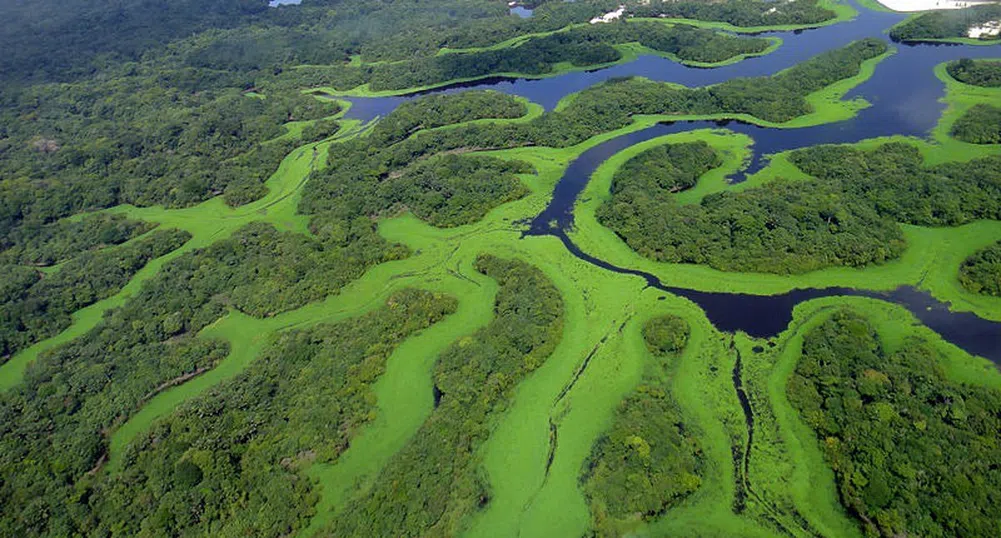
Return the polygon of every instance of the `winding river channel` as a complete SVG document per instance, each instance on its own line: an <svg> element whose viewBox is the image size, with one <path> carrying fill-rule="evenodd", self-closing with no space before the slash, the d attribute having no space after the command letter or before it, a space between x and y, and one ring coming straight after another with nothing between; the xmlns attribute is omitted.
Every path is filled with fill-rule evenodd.
<svg viewBox="0 0 1001 538"><path fill-rule="evenodd" d="M690 299L704 309L709 319L722 331L743 331L754 337L772 337L788 327L794 306L804 301L825 296L846 295L873 297L902 305L927 326L961 348L1001 365L1001 324L966 313L952 312L928 293L904 286L888 293L846 288L797 289L784 294L767 296L703 292L664 286L653 274L613 265L580 250L566 234L573 225L573 210L576 200L596 168L611 156L635 144L663 135L724 125L727 129L748 135L754 140L753 157L745 169L730 179L738 181L762 168L767 161L762 156L807 146L830 143L851 143L870 138L893 135L926 137L943 113L944 84L933 74L935 65L962 57L977 58L1001 56L1001 47L934 44L908 45L896 44L897 53L881 62L870 79L846 94L846 99L862 97L872 104L850 120L811 127L791 129L766 128L740 122L685 121L658 125L609 140L584 152L569 166L556 186L550 205L531 222L526 236L552 235L558 237L572 254L601 268L644 278L649 286ZM565 96L614 77L637 76L694 87L717 83L736 77L771 75L823 52L865 37L886 38L885 31L906 16L859 9L859 16L850 22L805 31L764 33L781 37L784 44L771 54L712 69L689 67L658 56L642 56L633 61L594 71L573 72L542 79L485 79L405 96L374 98L349 98L353 105L347 116L367 121L386 114L405 101L427 93L453 93L475 88L488 88L524 97L551 109Z"/></svg>

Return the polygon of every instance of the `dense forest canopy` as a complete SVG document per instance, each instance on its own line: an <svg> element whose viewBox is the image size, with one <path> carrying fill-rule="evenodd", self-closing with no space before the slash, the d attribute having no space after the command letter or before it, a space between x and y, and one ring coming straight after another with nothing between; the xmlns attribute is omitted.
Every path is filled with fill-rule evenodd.
<svg viewBox="0 0 1001 538"><path fill-rule="evenodd" d="M624 534L619 525L640 519L652 519L691 495L700 485L703 464L697 432L687 423L669 388L671 363L676 362L687 344L690 328L685 320L672 314L651 319L643 327L643 338L651 354L651 363L647 365L640 383L618 406L609 429L596 441L584 466L581 477L582 489L592 504L591 510L598 536L616 536Z"/></svg>
<svg viewBox="0 0 1001 538"><path fill-rule="evenodd" d="M946 67L948 74L960 82L977 86L988 87L1001 87L1001 61L981 60L973 60L964 58L957 61L948 63Z"/></svg>
<svg viewBox="0 0 1001 538"><path fill-rule="evenodd" d="M697 306L667 293L652 299L639 283L583 264L547 238L519 238L531 214L544 204L559 170L602 136L628 127L642 115L738 117L765 125L782 124L825 109L810 95L862 74L891 50L882 38L862 38L775 73L692 88L635 77L616 78L573 94L552 111L499 91L473 90L408 99L376 122L343 119L346 105L323 88L400 91L508 72L539 76L614 63L644 49L688 64L720 64L770 52L777 39L731 29L821 25L851 10L826 0L532 0L532 17L515 17L504 0L315 0L274 8L266 1L6 0L0 7L0 370L0 536L293 536L311 526L322 536L456 536L506 503L523 519L556 472L582 532L618 537L665 521L664 515L709 501L724 535L731 524L765 535L778 528L771 503L744 502L751 486L719 481L752 443L753 409L744 409L737 340L714 329ZM860 267L898 258L906 246L899 223L945 227L1001 217L1001 156L927 166L913 144L889 142L874 149L822 146L793 151L788 160L811 177L708 195L698 204L679 205L674 197L724 162L712 146L699 142L656 146L627 161L616 173L598 219L644 257L735 271L798 273L834 266ZM943 373L944 348L923 340L886 343L856 314L838 313L808 335L787 393L822 445L842 502L869 535L991 535L997 526L1000 397L993 391L955 383ZM534 405L538 467L529 504L515 503L485 453L512 441L493 436L526 401ZM395 351L438 338L421 373L392 394L398 406L413 406L413 423L390 432L392 450L371 458L355 442L389 421L382 381L415 358ZM975 17L999 17L992 7L918 16L894 29L894 39L956 38ZM1001 296L1001 246L974 252L960 267L959 282L972 293ZM1001 108L980 103L952 124L955 138L982 145L1001 143ZM577 436L569 416L607 395L574 389L579 378L596 387L621 377L589 436ZM966 84L997 87L999 62L960 60L946 69ZM336 469L347 453L369 466L333 488L313 471ZM681 399L676 388L687 382L712 398ZM759 382L769 364L748 362L752 382ZM621 8L621 19L605 25L588 21ZM335 488L348 497L321 515ZM754 479L744 455L741 481Z"/></svg>
<svg viewBox="0 0 1001 538"><path fill-rule="evenodd" d="M951 132L952 136L962 141L977 144L1001 144L1001 107L983 103L979 103L970 108L953 124Z"/></svg>
<svg viewBox="0 0 1001 538"><path fill-rule="evenodd" d="M973 293L995 296L1001 296L1001 243L996 243L976 252L963 261L960 267L959 280L963 287Z"/></svg>
<svg viewBox="0 0 1001 538"><path fill-rule="evenodd" d="M293 81L298 86L328 86L340 90L349 90L366 83L372 91L395 90L435 85L454 80L478 78L493 74L515 74L535 76L551 73L558 64L567 63L576 68L601 65L621 60L624 56L615 45L636 43L660 53L674 56L683 61L707 63L723 62L740 56L762 53L771 45L770 40L763 38L738 37L712 30L683 25L668 25L658 22L622 22L612 24L588 25L529 39L512 47L451 53L386 63L336 66L309 66L298 69L281 78L283 85Z"/></svg>
<svg viewBox="0 0 1001 538"><path fill-rule="evenodd" d="M841 310L807 333L803 341L802 354L787 388L789 398L816 435L825 457L836 476L841 500L869 536L991 536L997 532L997 504L1001 490L1001 469L997 466L1001 453L996 439L1001 435L1001 391L965 385L949 380L942 369L943 353L930 342L911 337L891 350L865 318L850 310Z"/></svg>
<svg viewBox="0 0 1001 538"><path fill-rule="evenodd" d="M442 353L435 364L433 376L437 396L435 409L416 433L382 470L372 488L347 505L322 535L339 537L455 535L476 511L481 510L490 502L490 491L479 465L477 452L489 435L492 418L508 405L519 383L548 359L562 338L564 307L559 291L540 270L524 262L485 255L475 261L478 271L496 280L500 287L495 300L493 320L484 328L452 345Z"/></svg>
<svg viewBox="0 0 1001 538"><path fill-rule="evenodd" d="M282 333L241 376L191 402L162 422L129 447L121 474L97 484L99 501L92 506L99 524L89 532L98 533L113 529L120 535L287 535L307 522L315 492L304 471L310 464L334 461L348 447L355 432L375 415L372 385L384 371L387 358L403 340L455 311L455 298L411 289L395 293L377 310L351 320ZM201 507L195 515L191 506Z"/></svg>

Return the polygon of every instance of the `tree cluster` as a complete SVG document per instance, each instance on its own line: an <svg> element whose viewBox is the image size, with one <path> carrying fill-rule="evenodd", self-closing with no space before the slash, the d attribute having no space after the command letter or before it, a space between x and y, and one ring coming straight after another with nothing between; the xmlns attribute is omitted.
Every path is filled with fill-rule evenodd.
<svg viewBox="0 0 1001 538"><path fill-rule="evenodd" d="M949 75L961 82L975 86L988 87L1001 87L1001 61L981 60L972 60L968 58L964 58L947 64L946 68Z"/></svg>
<svg viewBox="0 0 1001 538"><path fill-rule="evenodd" d="M403 340L455 311L456 299L429 292L410 289L393 294L380 309L350 320L281 333L240 376L191 401L162 420L126 449L122 471L97 485L92 506L100 522L95 532L126 536L252 535L257 536L288 536L306 525L317 495L305 471L312 464L335 462L361 427L373 419L377 410L372 385L384 373L389 356Z"/></svg>
<svg viewBox="0 0 1001 538"><path fill-rule="evenodd" d="M893 350L886 347L870 323L854 311L842 310L805 335L801 357L786 389L791 402L816 435L822 450L835 475L841 500L868 536L995 537L1000 521L996 507L1001 498L1001 452L997 440L1001 432L1001 394L997 390L961 384L948 379L940 364L950 359L931 343L912 337Z"/></svg>
<svg viewBox="0 0 1001 538"><path fill-rule="evenodd" d="M950 134L957 139L966 142L976 144L1001 144L1001 107L983 103L979 103L967 110L953 125Z"/></svg>
<svg viewBox="0 0 1001 538"><path fill-rule="evenodd" d="M375 233L372 221L363 217L344 230L340 242L322 242L297 233L279 232L265 223L250 224L211 246L180 255L144 284L140 291L122 306L108 312L95 329L36 359L27 369L24 380L0 397L0 507L0 535L87 535L99 527L90 504L97 501L89 471L103 463L108 447L108 434L139 410L162 387L215 366L228 353L226 343L195 338L198 331L233 309L258 317L270 316L327 297L359 277L367 267L406 254L401 248L390 246ZM190 467L182 473L194 475Z"/></svg>
<svg viewBox="0 0 1001 538"><path fill-rule="evenodd" d="M124 216L100 213L76 219L67 219L44 225L36 222L19 227L0 237L0 264L14 264L40 266L49 266L68 260L83 252L120 244L149 231L154 226L148 223L129 219Z"/></svg>
<svg viewBox="0 0 1001 538"><path fill-rule="evenodd" d="M620 404L616 410L610 428L596 441L584 466L581 478L582 489L590 502L596 536L622 536L620 525L654 518L680 502L700 486L702 473L701 450L696 432L687 424L669 388L668 362L676 360L687 344L690 329L686 321L676 316L668 315L652 319L644 325L643 334L645 342L653 357L653 364L648 365L640 383Z"/></svg>
<svg viewBox="0 0 1001 538"><path fill-rule="evenodd" d="M106 250L85 252L61 266L56 273L33 279L22 271L15 270L13 280L5 286L0 301L0 359L4 359L36 342L55 335L71 325L71 313L115 294L141 269L151 260L177 249L191 237L189 233L177 230L160 230L118 247ZM5 270L10 266L0 266Z"/></svg>
<svg viewBox="0 0 1001 538"><path fill-rule="evenodd" d="M563 302L558 290L540 270L524 262L483 255L476 262L476 269L499 283L493 319L487 326L455 343L442 353L434 368L436 406L425 422L401 450L395 454L379 474L372 488L347 503L324 533L330 536L455 536L473 513L490 503L490 489L480 467L481 447L490 434L491 421L509 404L515 389L522 380L545 362L561 339L563 328Z"/></svg>
<svg viewBox="0 0 1001 538"><path fill-rule="evenodd" d="M1001 296L1001 243L996 243L976 252L964 260L959 269L959 281L964 288L973 293L995 296Z"/></svg>
<svg viewBox="0 0 1001 538"><path fill-rule="evenodd" d="M768 39L740 37L711 30L684 25L669 25L653 22L622 22L612 24L588 25L529 39L514 46L470 52L457 52L398 61L363 65L315 66L301 68L291 75L299 86L330 86L344 91L368 83L371 90L399 90L438 84L452 80L483 77L491 74L512 73L527 75L542 75L552 72L557 64L568 63L575 67L593 66L618 61L623 56L614 45L637 43L659 52L673 55L684 61L713 63L725 61L740 55L760 53L770 45Z"/></svg>

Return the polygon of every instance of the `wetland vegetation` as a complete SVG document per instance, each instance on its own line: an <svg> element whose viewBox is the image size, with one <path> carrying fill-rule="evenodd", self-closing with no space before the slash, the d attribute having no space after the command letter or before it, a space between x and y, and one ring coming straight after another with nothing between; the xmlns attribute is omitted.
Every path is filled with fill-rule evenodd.
<svg viewBox="0 0 1001 538"><path fill-rule="evenodd" d="M886 100L867 102L866 81L891 65L893 50L875 31L853 32L790 62L778 32L836 24L883 29L903 17L865 12L828 0L631 1L534 1L532 18L512 16L502 1L308 1L270 9L266 2L174 3L167 7L129 0L116 10L45 0L0 9L0 40L11 52L0 61L0 300L0 534L28 536L732 536L737 537L992 536L996 528L1001 372L922 325L885 290L916 284L986 319L1001 319L1001 180L995 63L961 47L933 70L946 89L946 108L929 141L901 137L805 147L760 159L767 132L847 128L867 105L885 112ZM753 76L687 84L649 80L631 59L654 54L685 73L769 62ZM562 100L550 110L518 94L517 83L453 85L457 80L513 75L543 76ZM958 29L952 14L916 16L893 29L895 39L935 39ZM757 298L775 305L767 315L791 324L759 337L741 307ZM338 90L361 96L389 93L378 119L362 122ZM614 65L628 75L585 87L558 78L570 71ZM757 125L747 136L704 121L735 119ZM968 318L938 309L910 311L960 324ZM594 177L571 176L585 156L597 159ZM657 122L676 122L674 135L646 134ZM612 152L603 144L641 134ZM745 183L725 181L750 166Z"/></svg>

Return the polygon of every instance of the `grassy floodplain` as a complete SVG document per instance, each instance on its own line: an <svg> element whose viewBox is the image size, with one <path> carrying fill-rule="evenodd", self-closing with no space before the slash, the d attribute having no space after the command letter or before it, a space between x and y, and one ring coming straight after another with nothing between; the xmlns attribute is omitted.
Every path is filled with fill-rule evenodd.
<svg viewBox="0 0 1001 538"><path fill-rule="evenodd" d="M491 488L490 504L467 521L464 533L471 536L585 535L591 526L591 515L579 487L582 467L593 444L609 425L617 404L638 384L644 365L653 358L642 342L641 327L650 318L668 313L684 318L691 327L690 343L671 368L670 385L687 421L700 430L706 471L700 488L679 506L650 521L623 530L639 535L806 536L813 532L851 536L858 531L840 508L831 476L812 438L783 396L804 332L822 321L834 305L850 304L873 316L892 342L911 331L931 336L899 308L872 300L829 298L799 305L791 329L768 342L718 332L694 303L644 287L641 279L608 272L575 258L553 237L521 238L521 221L543 210L558 179L573 159L603 141L650 126L669 117L643 116L626 128L602 134L570 148L530 147L481 153L531 163L536 172L519 176L531 194L491 210L479 223L438 230L408 214L380 221L380 235L411 248L413 256L375 266L336 295L264 320L233 311L202 331L200 337L229 341L231 353L211 370L152 396L142 410L112 432L106 474L120 471L122 450L155 421L214 385L232 379L250 363L277 332L356 317L377 307L393 292L408 286L447 293L459 300L458 312L405 341L393 352L375 388L378 412L335 463L312 466L308 473L318 488L317 512L301 536L323 529L337 511L371 488L381 469L431 413L433 405L432 366L442 349L490 322L497 283L473 270L473 262L482 252L524 260L538 267L559 289L566 307L563 339L552 356L515 390L512 402L491 426L491 435L478 455ZM656 144L703 140L721 152L725 164L702 177L696 188L679 196L687 204L729 187L723 179L748 159L749 138L717 128L661 137L622 151L598 169L578 207L576 241L612 262L650 270L672 286L772 294L795 287L837 282L860 287L892 286L928 278L947 256L961 256L976 242L1001 237L999 223L977 223L953 230L907 228L908 239L937 253L923 260L911 249L899 264L859 271L824 271L798 277L728 274L703 268L646 263L592 219L616 167L637 153ZM111 211L191 232L193 237L184 247L149 264L119 295L79 313L70 329L18 356L0 370L0 388L19 382L25 365L41 352L86 332L97 324L105 310L123 303L168 260L226 237L248 222L265 221L289 231L308 234L307 217L296 214L302 187L313 169L324 165L330 144L365 134L367 126L341 119L342 129L334 138L293 150L267 183L267 197L234 210L217 198L188 209L120 207ZM867 104L840 98L870 75L881 57L866 63L860 75L809 96L816 112L779 126L740 116L761 125L793 127L823 123L851 116ZM950 346L950 372L958 378L1001 386L1001 375L984 376L987 365ZM751 398L757 434L746 455L750 431L731 377L740 358L745 358L743 381ZM767 168L740 188L798 171L780 155ZM522 119L478 121L525 121L543 113L535 104ZM935 146L925 144L929 160L941 155ZM774 344L767 355L753 349Z"/></svg>
<svg viewBox="0 0 1001 538"><path fill-rule="evenodd" d="M630 158L655 145L703 140L712 145L724 160L724 164L704 175L695 188L676 195L680 203L696 203L709 193L725 190L742 190L780 177L795 180L809 177L787 161L785 153L772 156L769 165L740 184L728 185L724 178L738 170L749 156L748 137L723 130L707 130L664 136L629 148L614 156L598 167L579 199L575 214L574 241L586 252L601 252L603 259L617 265L639 269L655 274L667 285L707 291L723 291L766 295L786 292L795 288L851 287L875 290L890 290L902 285L912 285L928 291L957 311L969 311L988 319L1001 320L1001 302L998 298L972 294L960 287L957 276L959 265L970 254L1001 239L1001 222L980 221L953 228L932 228L902 225L909 247L901 258L882 265L863 268L832 268L796 275L730 273L699 266L655 262L637 254L612 232L597 223L594 212L608 198L612 177L617 169ZM948 136L952 125L969 107L981 102L997 102L1001 97L1001 90L967 85L951 79L942 63L934 71L946 87L945 103L947 107L933 133L931 142L907 137L892 137L863 141L855 147L870 149L890 141L905 141L919 147L927 166L952 161L966 161L1001 152L999 146L967 144ZM836 90L828 87L824 97L811 96L815 109L811 124L822 123L821 119L849 113L849 106L834 112L836 94L843 95L849 88L847 82ZM773 127L801 126L809 120L799 118L788 124L769 125ZM857 84L872 74L872 65L853 82ZM739 118L761 124L751 118ZM683 119L704 119L698 116Z"/></svg>

